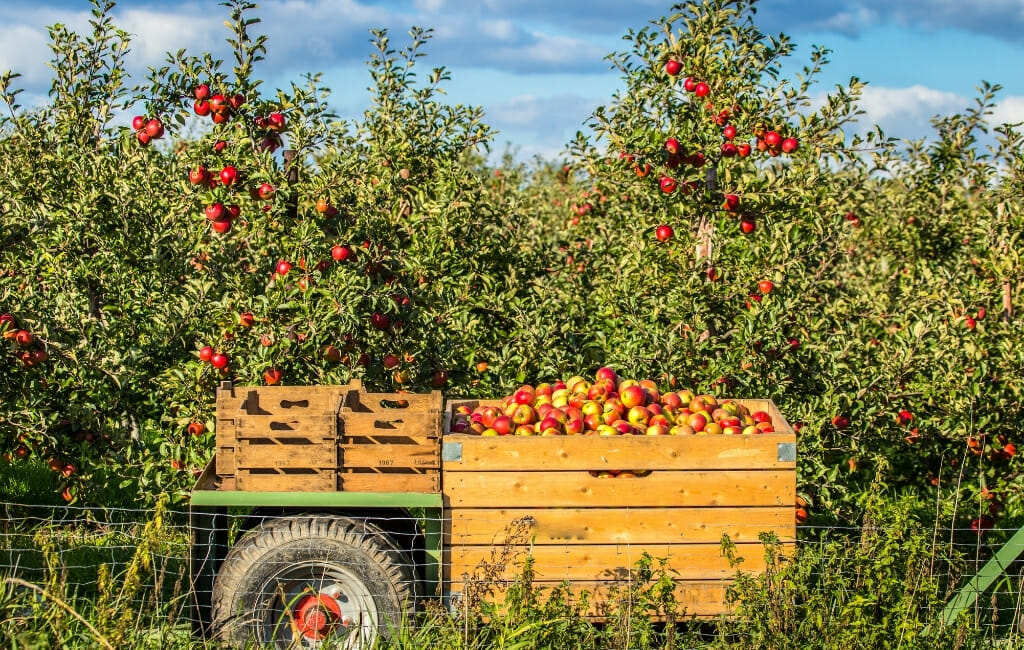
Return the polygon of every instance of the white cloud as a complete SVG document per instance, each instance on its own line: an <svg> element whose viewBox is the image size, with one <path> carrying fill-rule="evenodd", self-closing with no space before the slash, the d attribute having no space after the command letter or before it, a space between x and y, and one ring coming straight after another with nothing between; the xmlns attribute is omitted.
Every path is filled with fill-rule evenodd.
<svg viewBox="0 0 1024 650"><path fill-rule="evenodd" d="M1012 96L1004 99L996 104L991 119L992 124L1017 123L1024 122L1024 96Z"/></svg>
<svg viewBox="0 0 1024 650"><path fill-rule="evenodd" d="M497 61L512 61L517 68L578 68L582 62L587 64L600 63L607 52L589 41L577 38L535 32L531 34L532 40L515 47L505 48L495 48L493 59Z"/></svg>
<svg viewBox="0 0 1024 650"><path fill-rule="evenodd" d="M601 101L576 95L562 94L554 96L519 95L508 100L484 106L488 121L504 135L520 134L530 134L530 140L544 140L562 147L568 142L576 131L583 129L585 121Z"/></svg>
<svg viewBox="0 0 1024 650"><path fill-rule="evenodd" d="M444 0L414 0L413 4L416 9L423 12L433 13L439 11L443 8L445 3Z"/></svg>
<svg viewBox="0 0 1024 650"><path fill-rule="evenodd" d="M13 25L5 29L3 38L0 42L0 71L10 70L22 74L24 82L31 84L41 83L50 77L49 71L44 62L50 59L50 52L48 46L49 40L48 36L44 30L23 25Z"/></svg>
<svg viewBox="0 0 1024 650"><path fill-rule="evenodd" d="M958 94L936 90L920 85L915 85L907 88L891 88L867 86L864 90L861 105L867 112L871 120L879 123L896 120L905 121L922 121L926 124L932 116L958 110L967 105L967 101Z"/></svg>
<svg viewBox="0 0 1024 650"><path fill-rule="evenodd" d="M509 41L519 34L519 31L512 20L484 20L480 22L480 33L491 38L503 41Z"/></svg>
<svg viewBox="0 0 1024 650"><path fill-rule="evenodd" d="M212 45L220 46L226 33L223 26L223 17L219 15L199 15L141 10L126 10L116 16L116 24L132 36L133 63L140 66L156 66L165 62L167 52L176 52L179 48L184 48L193 53L210 49Z"/></svg>

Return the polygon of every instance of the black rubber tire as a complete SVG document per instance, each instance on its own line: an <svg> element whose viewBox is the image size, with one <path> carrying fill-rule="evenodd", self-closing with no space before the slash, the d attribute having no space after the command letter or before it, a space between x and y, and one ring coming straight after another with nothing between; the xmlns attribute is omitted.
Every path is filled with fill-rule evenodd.
<svg viewBox="0 0 1024 650"><path fill-rule="evenodd" d="M369 648L377 638L386 639L403 624L411 624L416 605L417 587L414 568L405 553L396 546L386 532L371 522L329 515L305 515L265 521L248 532L232 547L215 577L212 598L212 630L214 637L231 644L243 646L248 643L273 644L281 648L324 647ZM353 602L360 603L367 616L360 615L360 621L375 621L369 629L364 625L358 638L318 642L296 635L292 628L290 610L283 602L282 592L292 593L308 569L306 582L317 591L340 573L345 584L356 585Z"/></svg>

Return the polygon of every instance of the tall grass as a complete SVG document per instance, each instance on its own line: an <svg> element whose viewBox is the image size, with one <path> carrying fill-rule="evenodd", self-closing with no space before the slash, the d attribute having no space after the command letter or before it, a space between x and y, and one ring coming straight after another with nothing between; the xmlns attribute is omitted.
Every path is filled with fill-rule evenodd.
<svg viewBox="0 0 1024 650"><path fill-rule="evenodd" d="M674 599L675 578L659 558L645 556L634 567L632 578L613 594L601 620L588 619L589 599L571 595L566 586L541 588L534 585L532 563L527 559L513 585L490 583L491 577L480 575L473 589L482 596L497 585L506 595L499 603L484 597L450 609L433 600L425 604L415 624L397 629L386 647L398 649L438 648L455 650L549 648L614 649L708 648L725 650L768 649L976 649L992 647L994 638L1018 643L1014 624L1018 607L1014 593L986 601L951 627L940 627L937 616L964 574L975 570L971 545L949 546L921 517L920 503L904 500L878 501L868 508L862 525L854 529L803 529L796 548L766 537L762 540L769 570L760 575L744 574L734 545L723 539L722 554L736 562L737 574L729 593L733 615L713 620L692 618ZM129 529L79 523L74 526L35 525L18 536L3 536L10 558L16 544L23 564L11 563L0 576L0 648L149 648L165 650L215 648L216 644L193 638L188 613L187 539L183 527L161 508Z"/></svg>

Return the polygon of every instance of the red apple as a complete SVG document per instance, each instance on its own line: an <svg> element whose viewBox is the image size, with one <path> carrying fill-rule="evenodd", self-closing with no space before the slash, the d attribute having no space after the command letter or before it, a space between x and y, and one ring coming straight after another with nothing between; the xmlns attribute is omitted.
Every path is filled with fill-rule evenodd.
<svg viewBox="0 0 1024 650"><path fill-rule="evenodd" d="M264 380L267 385L274 385L279 384L282 378L282 372L278 369L273 367L266 370L264 374Z"/></svg>
<svg viewBox="0 0 1024 650"><path fill-rule="evenodd" d="M673 237L674 233L673 229L667 225L659 225L656 230L656 237L659 242L663 242L667 241Z"/></svg>
<svg viewBox="0 0 1024 650"><path fill-rule="evenodd" d="M512 419L505 415L500 415L495 418L491 427L501 436L509 435L514 430L514 423Z"/></svg>
<svg viewBox="0 0 1024 650"><path fill-rule="evenodd" d="M665 65L665 72L670 76L675 76L679 75L682 70L682 64L679 60L673 59L669 59Z"/></svg>

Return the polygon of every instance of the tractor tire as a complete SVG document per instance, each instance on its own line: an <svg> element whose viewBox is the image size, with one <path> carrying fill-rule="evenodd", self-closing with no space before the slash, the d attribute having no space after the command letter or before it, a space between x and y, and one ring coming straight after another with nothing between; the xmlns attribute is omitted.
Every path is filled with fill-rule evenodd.
<svg viewBox="0 0 1024 650"><path fill-rule="evenodd" d="M417 586L413 564L382 529L367 521L327 515L305 515L267 520L244 535L230 550L214 580L212 599L212 630L214 637L238 647L253 643L281 648L371 648L378 639L389 639L403 625L410 624L416 608Z"/></svg>

